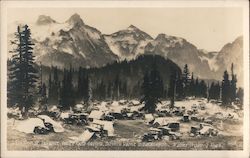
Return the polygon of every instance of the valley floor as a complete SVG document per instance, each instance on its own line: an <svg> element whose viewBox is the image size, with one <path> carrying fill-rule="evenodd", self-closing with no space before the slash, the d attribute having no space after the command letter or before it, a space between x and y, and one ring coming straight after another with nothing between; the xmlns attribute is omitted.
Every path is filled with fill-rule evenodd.
<svg viewBox="0 0 250 158"><path fill-rule="evenodd" d="M114 129L116 137L110 138L106 137L94 139L84 144L82 143L75 143L68 137L77 137L84 131L85 127L83 126L76 126L67 124L63 124L65 131L62 133L50 133L46 135L26 134L13 129L17 120L12 119L8 119L7 124L7 146L8 150L243 150L243 116L242 111L237 113L237 119L220 121L215 119L212 125L218 129L219 129L219 135L212 137L190 137L189 132L191 126L197 125L197 122L192 121L185 123L184 122L180 123L180 132L183 136L178 140L159 140L151 142L142 142L141 139L144 133L148 132L150 127L142 119L134 120L115 120ZM213 105L207 102L207 109L200 112L202 116L212 116L216 112L236 113L231 109L223 109L217 105ZM183 101L176 102L176 106L190 106L194 103L198 103L197 99L196 100ZM181 117L173 116L171 120L179 121Z"/></svg>

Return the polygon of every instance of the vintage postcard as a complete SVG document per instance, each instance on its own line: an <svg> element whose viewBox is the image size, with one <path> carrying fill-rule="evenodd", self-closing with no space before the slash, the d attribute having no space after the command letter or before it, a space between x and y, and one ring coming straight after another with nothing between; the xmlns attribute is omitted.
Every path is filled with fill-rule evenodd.
<svg viewBox="0 0 250 158"><path fill-rule="evenodd" d="M1 6L1 157L7 158L28 157L182 157L236 157L249 158L249 1L241 1L124 1L2 1Z"/></svg>

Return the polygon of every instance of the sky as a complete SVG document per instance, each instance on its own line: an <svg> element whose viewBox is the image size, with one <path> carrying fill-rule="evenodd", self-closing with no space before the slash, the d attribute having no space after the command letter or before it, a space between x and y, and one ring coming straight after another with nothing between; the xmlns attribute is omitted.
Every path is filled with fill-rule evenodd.
<svg viewBox="0 0 250 158"><path fill-rule="evenodd" d="M69 17L75 13L79 14L83 20L85 24L96 28L104 34L110 34L128 27L132 24L150 35L154 38L160 33L164 33L168 35L176 36L184 38L193 44L199 49L204 49L208 51L219 51L226 43L235 41L234 40L239 36L243 35L243 15L242 8L221 8L217 7L211 8L206 8L201 8L9 8L7 13L8 25L13 25L16 21L28 23L34 23L37 19L39 15L46 15L59 22L65 22Z"/></svg>

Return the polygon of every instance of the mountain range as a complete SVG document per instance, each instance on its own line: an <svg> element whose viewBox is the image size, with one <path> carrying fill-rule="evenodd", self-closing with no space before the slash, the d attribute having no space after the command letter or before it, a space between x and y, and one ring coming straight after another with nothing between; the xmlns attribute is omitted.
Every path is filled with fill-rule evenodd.
<svg viewBox="0 0 250 158"><path fill-rule="evenodd" d="M62 23L55 20L48 16L40 15L35 23L29 25L31 30L33 41L35 44L34 50L35 60L40 63L46 66L56 66L60 68L67 68L71 66L76 68L80 66L89 68L94 67L102 67L106 64L124 60L132 60L143 54L159 55L176 63L179 67L183 68L185 64L188 64L190 71L194 73L197 78L221 80L224 71L227 70L230 72L231 64L234 63L234 71L237 75L239 85L243 86L243 37L241 36L231 43L227 43L220 51L214 52L208 52L198 48L193 44L189 42L184 38L172 36L162 33L161 33L155 38L133 25L109 35L104 34L97 29L86 24L84 22L78 14L74 14L69 19ZM13 38L13 32L9 32L9 39ZM10 44L8 49L11 49Z"/></svg>

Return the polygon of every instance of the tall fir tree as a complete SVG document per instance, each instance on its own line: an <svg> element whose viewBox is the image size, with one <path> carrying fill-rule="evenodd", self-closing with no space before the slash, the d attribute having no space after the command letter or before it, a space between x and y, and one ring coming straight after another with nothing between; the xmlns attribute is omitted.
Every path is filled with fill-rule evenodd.
<svg viewBox="0 0 250 158"><path fill-rule="evenodd" d="M10 71L8 93L8 97L13 100L9 102L13 104L17 104L23 115L27 114L28 109L33 105L35 96L34 95L37 79L38 79L37 74L38 71L35 68L34 64L33 47L34 45L31 40L31 32L27 24L22 27L18 26L15 35L16 39L11 43L16 45L16 49L10 52L12 52L13 53Z"/></svg>
<svg viewBox="0 0 250 158"><path fill-rule="evenodd" d="M230 89L231 91L230 84L229 75L227 71L224 71L224 73L222 83L222 104L225 105L229 105L230 103L230 99L231 101L230 96L230 92L231 94Z"/></svg>
<svg viewBox="0 0 250 158"><path fill-rule="evenodd" d="M190 91L190 95L193 96L195 96L195 86L194 75L192 71L192 73L190 83L190 88L189 86Z"/></svg>
<svg viewBox="0 0 250 158"><path fill-rule="evenodd" d="M143 83L142 85L143 97L141 100L141 102L145 101L145 105L142 109L149 113L154 113L156 108L156 105L159 101L160 103L160 98L162 98L164 90L163 82L159 72L157 69L156 63L153 63L152 69L150 73L145 73Z"/></svg>
<svg viewBox="0 0 250 158"><path fill-rule="evenodd" d="M71 70L68 70L64 69L64 73L63 78L61 90L59 106L62 110L67 110L71 108L69 107L73 107L75 104L75 97L73 85L72 80L72 68L69 69Z"/></svg>
<svg viewBox="0 0 250 158"><path fill-rule="evenodd" d="M182 81L183 79L184 89L184 95L186 96L190 96L191 95L190 92L190 74L189 69L187 64L185 64L183 71L183 75L182 79L183 77Z"/></svg>
<svg viewBox="0 0 250 158"><path fill-rule="evenodd" d="M243 105L243 104L244 90L241 88L239 88L236 95L239 100L239 104L242 105Z"/></svg>
<svg viewBox="0 0 250 158"><path fill-rule="evenodd" d="M232 62L231 69L231 91L230 89L231 95L230 93L231 102L235 101L236 98L237 88L236 82L237 84L237 78L235 73L234 75L234 66Z"/></svg>
<svg viewBox="0 0 250 158"><path fill-rule="evenodd" d="M173 108L175 103L176 94L177 84L177 73L174 71L172 71L170 76L169 87L168 92L168 96L170 99L170 104L171 108Z"/></svg>

